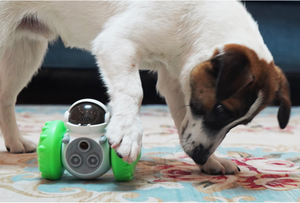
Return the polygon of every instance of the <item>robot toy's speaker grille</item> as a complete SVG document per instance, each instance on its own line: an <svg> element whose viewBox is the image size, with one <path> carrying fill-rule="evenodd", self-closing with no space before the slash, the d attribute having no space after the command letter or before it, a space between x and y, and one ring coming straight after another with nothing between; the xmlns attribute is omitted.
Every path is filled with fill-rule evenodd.
<svg viewBox="0 0 300 203"><path fill-rule="evenodd" d="M79 122L82 123L91 123L91 118L88 116L80 116L79 118Z"/></svg>

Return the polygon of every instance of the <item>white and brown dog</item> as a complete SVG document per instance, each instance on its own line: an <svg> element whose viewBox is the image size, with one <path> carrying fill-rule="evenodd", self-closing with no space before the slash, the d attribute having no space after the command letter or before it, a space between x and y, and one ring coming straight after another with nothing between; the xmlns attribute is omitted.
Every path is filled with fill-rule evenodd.
<svg viewBox="0 0 300 203"><path fill-rule="evenodd" d="M18 94L40 67L49 43L60 37L67 47L76 47L90 51L95 55L103 79L107 86L112 110L112 118L107 130L107 136L112 147L128 162L135 160L140 152L142 144L142 127L139 117L139 111L143 95L139 73L139 68L158 72L157 89L166 100L179 133L181 144L184 150L201 168L205 172L213 174L238 172L238 168L229 160L217 158L213 153L222 141L228 131L236 125L248 123L260 111L275 100L280 102L278 117L280 127L285 128L289 119L291 105L287 80L279 68L274 64L272 56L262 39L257 25L241 3L233 1L229 2L206 1L192 2L119 2L85 1L72 2L46 1L0 1L0 126L8 150L13 153L30 152L35 150L36 145L22 137L18 129L14 113L14 105Z"/></svg>

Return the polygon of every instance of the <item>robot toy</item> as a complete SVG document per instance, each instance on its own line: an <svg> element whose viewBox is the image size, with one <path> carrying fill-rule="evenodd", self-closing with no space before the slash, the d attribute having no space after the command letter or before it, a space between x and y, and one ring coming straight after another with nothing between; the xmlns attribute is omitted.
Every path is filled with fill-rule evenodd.
<svg viewBox="0 0 300 203"><path fill-rule="evenodd" d="M110 114L105 105L98 101L93 99L83 99L72 104L68 111L66 111L64 116L65 122L59 120L46 122L42 130L37 150L39 169L43 176L41 177L52 180L57 180L61 178L65 169L74 176L83 179L93 179L104 175L111 167L113 172L114 176L117 181L128 181L132 179L134 174L136 165L140 157L140 155L137 160L130 164L119 158L114 150L110 148L108 141L105 135L105 130L110 118Z"/></svg>

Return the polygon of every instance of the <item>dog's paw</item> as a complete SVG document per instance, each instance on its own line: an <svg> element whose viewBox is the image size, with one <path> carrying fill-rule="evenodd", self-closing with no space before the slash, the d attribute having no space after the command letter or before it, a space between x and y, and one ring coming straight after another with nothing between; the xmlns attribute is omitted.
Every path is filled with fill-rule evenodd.
<svg viewBox="0 0 300 203"><path fill-rule="evenodd" d="M108 139L110 146L116 151L117 155L125 161L129 163L135 161L138 157L141 151L142 143L142 134L143 132L141 123L139 117L135 118L134 122L125 117L112 117L106 131L106 136Z"/></svg>
<svg viewBox="0 0 300 203"><path fill-rule="evenodd" d="M220 175L225 174L230 175L238 173L240 171L239 167L230 160L228 159L223 158L219 158L214 155L212 155L207 161L204 165L200 166L201 171L204 173L206 173L212 175Z"/></svg>
<svg viewBox="0 0 300 203"><path fill-rule="evenodd" d="M36 151L36 144L22 137L18 138L20 139L14 139L8 142L6 142L6 148L8 152L13 153L31 153Z"/></svg>

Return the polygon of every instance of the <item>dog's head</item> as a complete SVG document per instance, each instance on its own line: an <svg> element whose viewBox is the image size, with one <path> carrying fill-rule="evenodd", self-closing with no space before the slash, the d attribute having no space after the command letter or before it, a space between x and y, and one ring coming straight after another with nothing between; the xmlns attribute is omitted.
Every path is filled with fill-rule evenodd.
<svg viewBox="0 0 300 203"><path fill-rule="evenodd" d="M288 83L283 73L273 62L267 63L264 59L260 59L254 51L244 46L232 44L224 46L222 51L216 50L211 59L200 64L193 69L190 76L190 83L191 93L187 115L182 125L180 132L182 146L185 151L197 164L201 165L205 164L208 158L216 149L220 144L230 129L240 124L247 124L263 109L274 101L278 101L280 105L278 113L278 119L281 129L285 128L289 120L291 104L290 100Z"/></svg>

